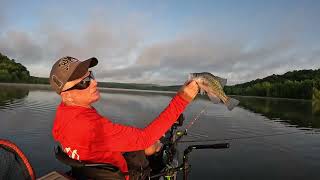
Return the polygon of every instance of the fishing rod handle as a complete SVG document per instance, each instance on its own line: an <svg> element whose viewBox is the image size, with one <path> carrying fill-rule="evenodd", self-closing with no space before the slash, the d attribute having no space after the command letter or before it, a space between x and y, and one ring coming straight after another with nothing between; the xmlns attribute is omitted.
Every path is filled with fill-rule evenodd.
<svg viewBox="0 0 320 180"><path fill-rule="evenodd" d="M188 159L186 158L188 158L187 155L194 149L222 149L229 148L230 144L229 146L229 143L219 143L217 144L213 144L197 145L191 145L187 147L184 151L184 158Z"/></svg>
<svg viewBox="0 0 320 180"><path fill-rule="evenodd" d="M187 148L196 149L220 149L229 148L230 144L228 143L219 143L217 144L212 144L196 145L192 145Z"/></svg>

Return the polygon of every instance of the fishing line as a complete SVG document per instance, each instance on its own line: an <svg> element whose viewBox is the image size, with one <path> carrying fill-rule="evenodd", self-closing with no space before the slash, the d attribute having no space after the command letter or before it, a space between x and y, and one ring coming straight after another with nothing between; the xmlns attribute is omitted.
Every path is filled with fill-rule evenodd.
<svg viewBox="0 0 320 180"><path fill-rule="evenodd" d="M197 115L194 119L190 122L189 123L185 129L185 132L187 132L190 127L198 120L201 114L205 112L208 107L210 103L211 102L207 103L204 107Z"/></svg>
<svg viewBox="0 0 320 180"><path fill-rule="evenodd" d="M179 141L179 143L183 143L200 142L205 142L222 141L229 141L234 140L251 139L257 138L270 137L275 136L288 135L293 134L306 133L303 131L296 131L294 132L285 133L269 134L262 135L248 136L240 137L230 138L214 139L192 140Z"/></svg>

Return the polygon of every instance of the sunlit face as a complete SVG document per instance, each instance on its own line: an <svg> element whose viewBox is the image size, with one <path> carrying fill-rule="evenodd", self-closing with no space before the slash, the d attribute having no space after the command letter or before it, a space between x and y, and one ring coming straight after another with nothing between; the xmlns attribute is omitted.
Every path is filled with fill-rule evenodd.
<svg viewBox="0 0 320 180"><path fill-rule="evenodd" d="M90 72L88 71L84 76L80 78L66 83L62 91L61 96L63 100L66 104L82 106L88 107L92 106L90 105L100 99L100 93L98 89L97 88L97 82L95 79L89 78ZM83 89L73 89L72 87L74 87L79 83L84 83L84 80L88 80L89 79L90 80L90 84L87 88ZM71 90L67 90L71 88L72 88Z"/></svg>

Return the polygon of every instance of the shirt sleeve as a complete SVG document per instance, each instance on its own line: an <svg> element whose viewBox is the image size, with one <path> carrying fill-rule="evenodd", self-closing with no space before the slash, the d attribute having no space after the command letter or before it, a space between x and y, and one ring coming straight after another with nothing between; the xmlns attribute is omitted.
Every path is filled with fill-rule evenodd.
<svg viewBox="0 0 320 180"><path fill-rule="evenodd" d="M100 148L94 148L100 151L112 151L125 152L141 150L145 149L155 143L173 124L184 110L189 103L179 95L177 94L171 101L167 107L160 113L160 115L144 128L139 128L113 123L109 119L102 117L96 120L95 126L91 138L94 145Z"/></svg>

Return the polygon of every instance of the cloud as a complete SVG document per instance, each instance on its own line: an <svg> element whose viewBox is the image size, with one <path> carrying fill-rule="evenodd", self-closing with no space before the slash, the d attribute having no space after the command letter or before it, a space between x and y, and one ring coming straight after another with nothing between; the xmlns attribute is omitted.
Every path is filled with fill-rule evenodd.
<svg viewBox="0 0 320 180"><path fill-rule="evenodd" d="M290 53L295 47L295 39L289 37L275 38L266 42L261 42L253 48L248 48L250 41L242 39L231 39L221 36L216 36L212 33L202 34L196 33L191 34L187 37L183 37L167 42L155 44L144 48L137 58L135 64L124 68L109 70L100 74L100 77L110 77L108 80L112 79L163 84L180 84L187 80L188 73L195 72L202 72L207 71L228 79L231 84L238 83L254 79L258 77L265 76L272 74L274 68L278 67L282 64L287 64L297 60L292 57ZM288 69L278 70L282 72Z"/></svg>
<svg viewBox="0 0 320 180"><path fill-rule="evenodd" d="M0 35L0 52L10 57L15 59L25 65L30 69L32 74L45 77L49 75L50 68L49 64L53 64L58 59L63 56L69 55L81 59L85 59L94 56L100 60L99 65L99 69L107 69L111 67L118 66L126 63L129 55L138 45L143 39L142 33L144 33L140 28L140 19L136 16L129 17L124 21L119 21L115 23L102 18L95 12L90 15L80 26L80 28L76 27L72 23L68 26L61 26L61 25L56 18L52 18L52 15L45 15L36 28L35 26L32 32L9 30Z"/></svg>
<svg viewBox="0 0 320 180"><path fill-rule="evenodd" d="M93 56L99 57L99 65L95 68L98 79L104 81L137 82L135 83L150 83L166 85L175 84L181 84L186 80L189 72L200 72L207 71L228 79L229 84L240 83L260 77L261 78L276 73L283 73L288 70L297 68L291 64L298 64L302 68L311 66L306 66L305 62L314 62L319 55L319 51L313 51L308 57L307 55L304 63L300 62L304 55L298 50L296 37L289 35L287 36L279 35L269 39L252 43L252 40L243 38L229 38L225 35L209 33L189 33L168 41L154 43L141 47L140 44L144 39L142 27L136 25L123 22L122 27L120 31L111 23L106 22L93 15L87 22L82 25L80 29L76 31L58 26L54 22L42 23L37 32L32 33L13 31L9 31L0 37L0 51L9 56L18 59L23 59L23 63L30 66L30 71L39 76L46 76L50 70L48 64L52 64L57 59L62 56L68 55L77 57L83 59ZM39 73L42 69L43 73Z"/></svg>
<svg viewBox="0 0 320 180"><path fill-rule="evenodd" d="M269 20L265 27L255 29L261 31L246 30L256 33L255 35L241 31L235 31L235 34L225 33L220 29L214 28L211 25L199 26L197 22L192 21L188 27L192 27L192 32L180 33L180 36L167 41L154 43L142 49L139 53L134 64L119 68L111 69L106 72L100 73L100 77L106 80L153 83L162 84L182 84L186 79L189 72L200 72L207 71L228 79L228 84L236 84L252 80L258 78L262 78L274 74L279 74L298 69L311 69L319 68L320 64L319 47L317 50L317 42L314 46L308 42L302 36L309 32L308 27L306 23L309 18L300 8L274 20ZM262 21L264 17L260 17Z"/></svg>
<svg viewBox="0 0 320 180"><path fill-rule="evenodd" d="M42 49L40 45L36 44L32 38L31 35L25 32L11 31L4 33L3 37L0 37L0 48L1 52L7 55L16 59L24 59L29 61L23 63L29 64L33 62L35 62L43 57L42 53Z"/></svg>
<svg viewBox="0 0 320 180"><path fill-rule="evenodd" d="M188 78L188 73L207 71L228 79L229 84L239 83L300 68L319 68L319 49L302 47L309 43L301 41L300 32L307 32L306 28L308 16L302 16L300 10L274 21L267 18L266 27L253 29L260 24L253 24L247 29L235 30L224 33L225 28L212 26L218 26L220 22L216 24L209 24L213 20L209 18L202 21L197 18L186 23L185 33L178 30L175 35L166 40L157 37L163 24L153 22L152 15L147 15L140 11L126 14L121 16L113 14L112 7L107 10L99 7L92 9L84 15L82 19L73 19L76 15L70 16L70 12L59 8L51 7L40 12L42 19L35 22L33 27L28 30L23 30L0 28L0 52L26 65L33 75L45 77L49 75L50 65L59 58L67 55L76 57L80 59L85 59L95 55L99 60L99 65L94 68L99 81L150 83L166 85L175 84L181 84ZM0 5L0 26L7 22L4 7ZM157 41L150 42L148 38L153 35ZM153 29L149 24L157 24L157 28ZM256 36L249 34L255 32ZM123 7L121 3L117 7ZM261 16L258 20L265 18Z"/></svg>
<svg viewBox="0 0 320 180"><path fill-rule="evenodd" d="M88 21L83 24L80 29L73 30L75 29L70 30L62 28L56 24L44 24L41 28L46 37L46 41L42 43L47 45L48 47L49 54L53 54L57 56L63 56L67 54L79 57L80 58L86 58L93 55L110 59L127 55L129 52L137 46L137 43L143 38L139 38L139 33L132 24L123 25L121 24L116 27L123 26L120 30L116 28L112 24L104 21L94 16L92 16Z"/></svg>

